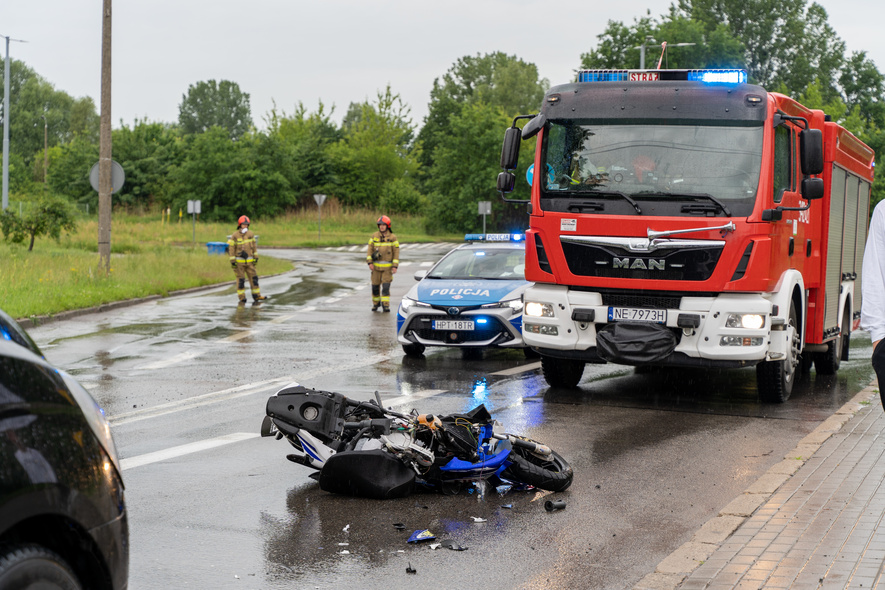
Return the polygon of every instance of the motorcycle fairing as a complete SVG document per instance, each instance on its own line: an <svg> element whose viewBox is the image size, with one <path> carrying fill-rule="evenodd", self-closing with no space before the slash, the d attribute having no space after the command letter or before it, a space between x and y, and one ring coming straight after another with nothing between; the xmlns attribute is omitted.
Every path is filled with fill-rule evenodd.
<svg viewBox="0 0 885 590"><path fill-rule="evenodd" d="M479 453L479 460L475 462L467 461L454 457L445 465L440 467L440 471L447 472L474 471L484 471L488 470L495 471L502 467L510 452L509 448L492 455L487 455L483 453Z"/></svg>
<svg viewBox="0 0 885 590"><path fill-rule="evenodd" d="M328 458L319 474L319 485L322 490L333 493L379 499L395 498L407 496L414 488L416 473L400 460L384 450L377 449L366 451L343 451Z"/></svg>

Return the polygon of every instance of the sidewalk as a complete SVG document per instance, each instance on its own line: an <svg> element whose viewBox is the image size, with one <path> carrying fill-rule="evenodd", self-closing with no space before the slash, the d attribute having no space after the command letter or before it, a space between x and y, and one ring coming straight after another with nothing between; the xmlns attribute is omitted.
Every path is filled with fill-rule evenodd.
<svg viewBox="0 0 885 590"><path fill-rule="evenodd" d="M695 533L694 537L658 564L656 571L641 580L633 590L758 589L762 588L885 589L885 525L885 473L885 417L875 383L861 392L799 443L796 448Z"/></svg>

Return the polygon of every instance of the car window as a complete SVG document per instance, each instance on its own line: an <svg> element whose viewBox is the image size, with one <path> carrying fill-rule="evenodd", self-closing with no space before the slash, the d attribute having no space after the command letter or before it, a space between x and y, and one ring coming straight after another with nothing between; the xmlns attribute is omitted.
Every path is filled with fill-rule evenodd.
<svg viewBox="0 0 885 590"><path fill-rule="evenodd" d="M14 342L30 350L40 356L44 356L36 344L19 324L6 313L0 310L0 339Z"/></svg>
<svg viewBox="0 0 885 590"><path fill-rule="evenodd" d="M525 254L523 250L490 248L488 249L471 249L455 250L441 260L428 275L432 278L447 279L524 279L524 264Z"/></svg>

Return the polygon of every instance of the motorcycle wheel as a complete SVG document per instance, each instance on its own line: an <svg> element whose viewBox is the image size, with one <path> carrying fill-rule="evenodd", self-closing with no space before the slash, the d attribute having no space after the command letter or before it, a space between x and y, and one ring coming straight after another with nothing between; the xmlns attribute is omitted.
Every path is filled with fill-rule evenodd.
<svg viewBox="0 0 885 590"><path fill-rule="evenodd" d="M557 453L553 450L548 458L520 447L513 447L508 460L512 463L501 474L502 478L531 485L541 489L557 492L563 491L571 485L573 478L573 471L569 464ZM524 438L524 440L535 442L530 439Z"/></svg>

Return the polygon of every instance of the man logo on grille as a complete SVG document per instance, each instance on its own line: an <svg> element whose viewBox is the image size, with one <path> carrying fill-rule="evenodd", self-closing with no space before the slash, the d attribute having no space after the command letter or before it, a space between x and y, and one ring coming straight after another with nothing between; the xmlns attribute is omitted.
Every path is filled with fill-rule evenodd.
<svg viewBox="0 0 885 590"><path fill-rule="evenodd" d="M629 258L619 258L615 257L613 260L613 269L625 269L634 270L638 269L645 270L665 270L665 261L662 259L647 259L637 258L632 260Z"/></svg>

